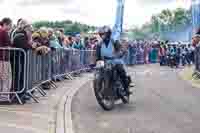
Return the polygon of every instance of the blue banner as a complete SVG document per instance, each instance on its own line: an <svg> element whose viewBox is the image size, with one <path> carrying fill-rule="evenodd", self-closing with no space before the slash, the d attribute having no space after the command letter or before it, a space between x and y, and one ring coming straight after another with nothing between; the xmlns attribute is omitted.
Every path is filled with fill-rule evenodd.
<svg viewBox="0 0 200 133"><path fill-rule="evenodd" d="M192 0L192 20L193 34L195 33L198 28L200 28L200 0Z"/></svg>
<svg viewBox="0 0 200 133"><path fill-rule="evenodd" d="M124 10L124 6L125 0L117 0L117 4L116 17L115 23L113 28L112 37L112 38L114 41L119 40L120 40L120 38L123 28L123 22Z"/></svg>

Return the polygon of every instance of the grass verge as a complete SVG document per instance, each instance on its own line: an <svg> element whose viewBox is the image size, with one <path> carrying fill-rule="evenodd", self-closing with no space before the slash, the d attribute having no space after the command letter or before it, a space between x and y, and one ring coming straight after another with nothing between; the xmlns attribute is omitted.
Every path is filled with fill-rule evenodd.
<svg viewBox="0 0 200 133"><path fill-rule="evenodd" d="M196 73L194 76L195 71L194 67L187 67L183 69L180 73L180 77L184 80L189 81L192 85L192 86L200 88L200 78L197 78Z"/></svg>

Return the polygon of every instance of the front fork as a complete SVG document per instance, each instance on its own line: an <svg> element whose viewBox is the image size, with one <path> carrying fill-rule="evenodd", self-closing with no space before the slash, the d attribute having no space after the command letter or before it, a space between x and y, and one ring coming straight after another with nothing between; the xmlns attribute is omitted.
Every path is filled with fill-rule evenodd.
<svg viewBox="0 0 200 133"><path fill-rule="evenodd" d="M102 75L103 73L103 78L105 87L104 91L104 95L110 97L110 96L114 96L115 92L114 94L113 85L114 81L113 83L112 72L110 71L103 71Z"/></svg>

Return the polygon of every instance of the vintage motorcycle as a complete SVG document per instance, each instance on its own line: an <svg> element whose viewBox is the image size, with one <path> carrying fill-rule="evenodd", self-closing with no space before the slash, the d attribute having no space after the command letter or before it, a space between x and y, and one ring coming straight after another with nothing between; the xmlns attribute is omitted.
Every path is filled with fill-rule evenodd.
<svg viewBox="0 0 200 133"><path fill-rule="evenodd" d="M97 101L102 108L107 111L109 111L113 109L116 101L121 100L125 104L129 103L129 101L130 95L127 95L125 90L122 84L122 82L115 68L116 65L103 61L98 61L96 66L96 70L93 84L94 88L94 91Z"/></svg>
<svg viewBox="0 0 200 133"><path fill-rule="evenodd" d="M169 66L172 67L170 68L177 67L176 59L176 55L170 55L169 58Z"/></svg>

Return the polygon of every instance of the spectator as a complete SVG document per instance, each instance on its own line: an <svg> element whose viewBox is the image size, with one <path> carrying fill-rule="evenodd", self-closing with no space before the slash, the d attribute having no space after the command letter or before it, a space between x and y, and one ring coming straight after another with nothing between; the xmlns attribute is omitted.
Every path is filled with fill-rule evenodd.
<svg viewBox="0 0 200 133"><path fill-rule="evenodd" d="M0 92L9 92L9 91L11 88L11 78L12 80L11 71L11 67L9 61L9 55L8 51L2 50L0 50L0 84L1 84L0 88ZM0 28L0 47L6 47L10 46L10 41L8 33L10 30L12 26L12 22L10 18L4 18L0 23L1 27Z"/></svg>
<svg viewBox="0 0 200 133"><path fill-rule="evenodd" d="M95 44L94 43L94 39L92 38L89 39L88 49L93 49L93 47Z"/></svg>
<svg viewBox="0 0 200 133"><path fill-rule="evenodd" d="M193 46L190 44L188 46L188 57L191 65L191 63L194 63L194 50L195 50Z"/></svg>
<svg viewBox="0 0 200 133"><path fill-rule="evenodd" d="M193 47L197 47L199 45L200 41L200 27L197 32L193 37L192 39L192 43Z"/></svg>
<svg viewBox="0 0 200 133"><path fill-rule="evenodd" d="M187 46L185 46L186 57L186 61L189 66L190 64L190 59L189 50Z"/></svg>
<svg viewBox="0 0 200 133"><path fill-rule="evenodd" d="M183 66L185 66L187 60L186 59L186 49L184 45L183 45L181 49L181 61Z"/></svg>
<svg viewBox="0 0 200 133"><path fill-rule="evenodd" d="M91 38L89 43L89 47L88 45L89 49L93 50L96 49L97 43L98 45L98 40L94 38Z"/></svg>
<svg viewBox="0 0 200 133"><path fill-rule="evenodd" d="M194 60L197 61L199 60L199 56L197 54L199 52L199 48L196 47L199 47L200 39L200 27L197 32L193 37L192 40L192 44L195 49L194 51L196 51L196 54L194 57ZM199 67L199 63L197 62L196 61L195 66L196 70L199 70L200 68Z"/></svg>
<svg viewBox="0 0 200 133"><path fill-rule="evenodd" d="M90 46L89 42L89 38L87 37L85 37L84 40L85 49L90 49L90 47L89 44Z"/></svg>
<svg viewBox="0 0 200 133"><path fill-rule="evenodd" d="M165 50L163 44L164 43L161 43L159 51L160 64L161 66L165 64L164 62L165 58L164 60L165 56Z"/></svg>
<svg viewBox="0 0 200 133"><path fill-rule="evenodd" d="M48 34L49 41L49 45L50 47L55 49L59 48L63 48L62 47L60 44L58 39L55 35L53 31L53 29L49 28L48 32L49 36Z"/></svg>
<svg viewBox="0 0 200 133"><path fill-rule="evenodd" d="M156 63L158 59L158 51L156 47L157 46L153 46L152 53L152 63Z"/></svg>
<svg viewBox="0 0 200 133"><path fill-rule="evenodd" d="M133 42L129 42L129 49L128 47L129 50L129 54L130 52L129 57L130 55L129 60L130 65L134 65L136 60L136 58L135 60L136 52Z"/></svg>
<svg viewBox="0 0 200 133"><path fill-rule="evenodd" d="M61 29L58 31L59 33L58 37L57 35L59 43L62 47L63 46L65 45L65 36L64 31L65 30Z"/></svg>
<svg viewBox="0 0 200 133"><path fill-rule="evenodd" d="M41 45L49 47L49 38L48 29L45 27L43 27L39 29L39 31L41 39Z"/></svg>
<svg viewBox="0 0 200 133"><path fill-rule="evenodd" d="M21 25L21 23L24 24L22 23L23 19L21 17L19 20L18 18L17 25L17 26L13 28L11 32L10 31L10 36L11 44L13 44L13 41L16 31L19 30L19 29Z"/></svg>
<svg viewBox="0 0 200 133"><path fill-rule="evenodd" d="M19 27L16 31L15 35L13 39L13 43L14 47L21 48L22 48L26 51L32 49L32 48L36 48L36 44L33 43L32 36L33 29L31 25L25 20L22 20L21 22L21 26L20 24Z"/></svg>
<svg viewBox="0 0 200 133"><path fill-rule="evenodd" d="M63 42L63 47L67 49L69 49L69 45L68 47L69 41L67 36L65 36Z"/></svg>
<svg viewBox="0 0 200 133"><path fill-rule="evenodd" d="M0 31L0 47L6 47L11 46L11 42L10 41L8 32L11 30L12 26L12 20L9 18L4 18L0 23L1 26Z"/></svg>
<svg viewBox="0 0 200 133"><path fill-rule="evenodd" d="M82 50L83 48L83 44L82 44L80 35L78 34L77 36L76 34L75 41L73 44L73 48L75 49Z"/></svg>
<svg viewBox="0 0 200 133"><path fill-rule="evenodd" d="M37 46L35 47L37 47L35 51L37 51L35 52L41 55L44 55L48 53L50 50L48 47L48 44L44 44L43 46L43 39L41 34L40 31L35 31L32 35L33 42L36 43Z"/></svg>
<svg viewBox="0 0 200 133"><path fill-rule="evenodd" d="M24 88L25 88L24 84L25 80L24 73L26 73L25 70L24 65L25 67L25 59L24 55L20 52L15 52L15 57L14 54L11 58L12 75L13 81L12 86L13 88L14 86L13 91L20 91ZM13 46L17 48L21 48L25 50L26 52L32 49L34 49L36 48L36 44L32 42L32 33L33 29L31 25L25 20L23 20L22 19L21 24L15 34L13 41ZM25 102L27 97L26 96L26 90L24 90L20 95L22 102Z"/></svg>
<svg viewBox="0 0 200 133"><path fill-rule="evenodd" d="M68 47L71 48L73 47L73 42L74 44L73 39L70 35L68 38Z"/></svg>
<svg viewBox="0 0 200 133"><path fill-rule="evenodd" d="M37 47L42 45L42 40L41 35L39 31L35 31L32 35L32 38L35 43L37 43Z"/></svg>
<svg viewBox="0 0 200 133"><path fill-rule="evenodd" d="M176 54L175 51L174 47L171 45L170 48L170 55L173 56Z"/></svg>
<svg viewBox="0 0 200 133"><path fill-rule="evenodd" d="M178 67L180 65L181 53L181 46L179 46L181 45L177 46L177 50L176 59L176 63Z"/></svg>
<svg viewBox="0 0 200 133"><path fill-rule="evenodd" d="M98 44L99 43L97 39L96 40L95 38L94 43L91 48L93 49L91 50L95 50Z"/></svg>

